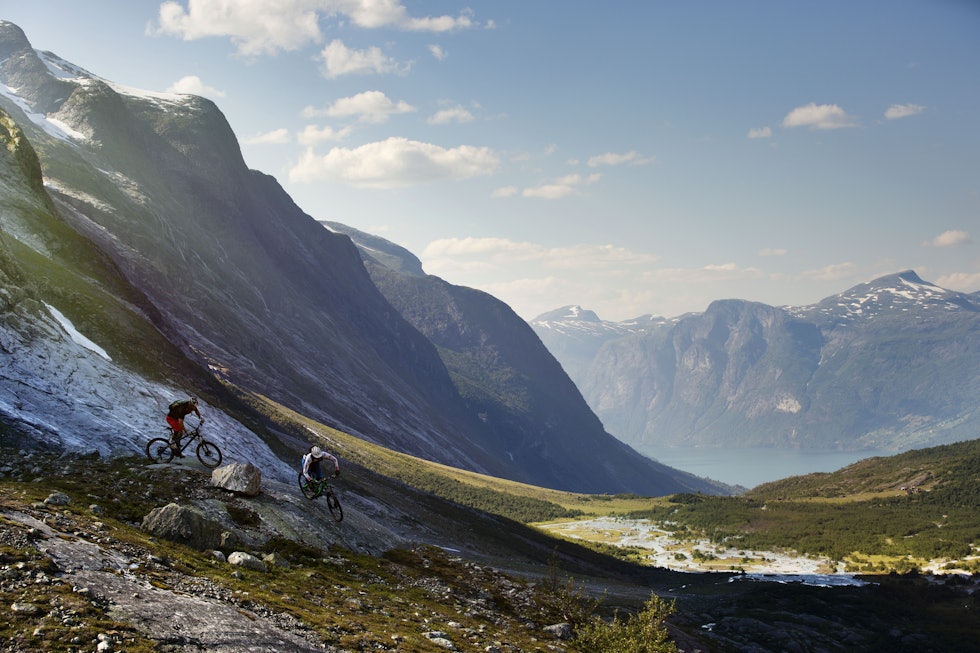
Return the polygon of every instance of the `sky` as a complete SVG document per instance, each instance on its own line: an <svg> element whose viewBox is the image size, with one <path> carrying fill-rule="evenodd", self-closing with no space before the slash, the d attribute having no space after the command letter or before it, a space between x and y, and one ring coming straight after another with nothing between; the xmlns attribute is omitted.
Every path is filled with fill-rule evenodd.
<svg viewBox="0 0 980 653"><path fill-rule="evenodd" d="M418 255L425 271L451 283L489 291L526 319L574 303L616 322L647 314L669 317L705 309L713 300L735 298L780 305L808 305L878 276L914 268L924 280L962 292L980 291L980 3L972 0L652 0L648 2L561 0L471 2L392 0L0 0L0 18L21 26L31 43L113 82L150 91L199 94L214 101L235 131L248 166L274 176L305 213L384 237Z"/></svg>

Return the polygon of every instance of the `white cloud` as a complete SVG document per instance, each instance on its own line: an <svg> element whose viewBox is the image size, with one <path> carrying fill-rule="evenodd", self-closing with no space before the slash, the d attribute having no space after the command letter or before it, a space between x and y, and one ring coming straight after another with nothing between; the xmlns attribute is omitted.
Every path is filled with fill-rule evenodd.
<svg viewBox="0 0 980 653"><path fill-rule="evenodd" d="M322 71L324 76L329 79L351 74L406 74L409 68L409 64L401 65L395 60L387 56L377 47L372 47L362 50L351 49L346 47L341 40L333 40L321 51L319 58L324 64Z"/></svg>
<svg viewBox="0 0 980 653"><path fill-rule="evenodd" d="M970 244L973 242L969 233L961 230L948 230L923 244L927 246L938 247L950 247Z"/></svg>
<svg viewBox="0 0 980 653"><path fill-rule="evenodd" d="M822 268L805 271L801 273L801 277L812 280L827 281L836 281L850 277L856 272L857 266L853 263L849 262L845 263L828 265Z"/></svg>
<svg viewBox="0 0 980 653"><path fill-rule="evenodd" d="M447 59L448 53L440 46L436 44L429 44L428 49L434 58L439 61L443 61Z"/></svg>
<svg viewBox="0 0 980 653"><path fill-rule="evenodd" d="M341 141L353 131L351 127L346 127L337 131L331 127L320 127L313 125L307 125L297 136L298 142L303 145L311 146L321 142L330 141Z"/></svg>
<svg viewBox="0 0 980 653"><path fill-rule="evenodd" d="M448 149L436 145L393 136L383 141L371 143L355 148L334 148L324 155L317 155L309 148L289 172L289 180L296 182L312 182L322 180L340 181L362 188L394 188L447 179L464 179L492 173L499 166L499 159L490 148L464 145Z"/></svg>
<svg viewBox="0 0 980 653"><path fill-rule="evenodd" d="M597 167L601 165L613 166L626 164L633 165L642 165L652 163L655 159L643 157L636 151L631 151L621 154L610 152L591 157L586 164L591 167Z"/></svg>
<svg viewBox="0 0 980 653"><path fill-rule="evenodd" d="M392 102L382 91L366 91L353 96L339 99L325 109L318 110L308 106L302 114L307 117L327 116L333 118L345 118L356 117L360 122L376 124L387 122L391 115L410 113L417 110L405 101Z"/></svg>
<svg viewBox="0 0 980 653"><path fill-rule="evenodd" d="M250 137L242 139L242 144L247 145L276 144L282 144L290 142L290 138L288 130L284 128L280 128L275 130Z"/></svg>
<svg viewBox="0 0 980 653"><path fill-rule="evenodd" d="M770 138L772 135L772 131L770 127L766 126L766 127L750 129L747 135L748 139L759 139Z"/></svg>
<svg viewBox="0 0 980 653"><path fill-rule="evenodd" d="M897 104L892 104L885 112L885 118L890 120L902 118L919 114L925 110L924 106L912 104L905 104L901 105Z"/></svg>
<svg viewBox="0 0 980 653"><path fill-rule="evenodd" d="M475 120L473 114L462 106L457 106L452 108L441 110L437 112L428 118L427 122L433 125L437 125L453 123L466 123Z"/></svg>
<svg viewBox="0 0 980 653"><path fill-rule="evenodd" d="M953 273L939 277L935 283L940 286L947 289L970 293L980 291L980 271L973 273Z"/></svg>
<svg viewBox="0 0 980 653"><path fill-rule="evenodd" d="M579 194L580 187L594 183L602 177L599 173L586 176L578 174L571 174L537 186L526 188L521 192L522 196L546 199L559 199L570 195Z"/></svg>
<svg viewBox="0 0 980 653"><path fill-rule="evenodd" d="M794 109L784 118L782 123L784 127L807 127L811 129L828 130L860 126L858 120L847 114L839 105L818 105L812 103Z"/></svg>
<svg viewBox="0 0 980 653"><path fill-rule="evenodd" d="M512 186L507 186L496 189L492 192L492 197L499 198L511 197L518 194L520 191L518 187L510 185Z"/></svg>
<svg viewBox="0 0 980 653"><path fill-rule="evenodd" d="M283 50L296 50L310 43L319 43L322 39L320 20L345 18L360 28L390 28L408 31L442 32L465 29L476 26L468 11L457 16L411 17L399 0L278 0L274 2L259 0L187 0L187 8L175 0L168 0L160 5L157 32L189 40L211 37L228 37L236 44L240 55L251 56L274 54Z"/></svg>
<svg viewBox="0 0 980 653"><path fill-rule="evenodd" d="M507 269L510 265L531 263L543 269L581 271L591 269L613 268L619 270L627 266L650 265L659 260L658 256L637 252L607 244L603 245L580 244L562 247L547 247L536 243L499 238L485 238L467 237L463 238L446 238L433 241L426 246L421 256L428 270L430 265L441 270L456 269L479 261L483 269L492 268Z"/></svg>
<svg viewBox="0 0 980 653"><path fill-rule="evenodd" d="M221 98L226 96L224 92L206 85L197 75L184 76L165 90L170 93L198 95L210 98Z"/></svg>

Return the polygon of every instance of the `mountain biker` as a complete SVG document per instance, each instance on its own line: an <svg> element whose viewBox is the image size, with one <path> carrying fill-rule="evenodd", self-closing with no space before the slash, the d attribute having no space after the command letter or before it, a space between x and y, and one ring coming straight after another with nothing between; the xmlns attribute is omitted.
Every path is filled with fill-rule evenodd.
<svg viewBox="0 0 980 653"><path fill-rule="evenodd" d="M179 443L181 438L186 432L184 422L184 418L192 412L196 414L201 424L204 420L198 408L198 399L195 397L191 397L185 400L175 400L169 405L169 409L166 415L166 422L173 431L173 435L171 439L171 444L175 451L179 451Z"/></svg>
<svg viewBox="0 0 980 653"><path fill-rule="evenodd" d="M304 454L302 461L303 467L302 472L307 482L312 482L313 479L322 480L323 474L321 467L321 462L325 459L331 460L335 466L334 476L336 477L340 475L339 461L336 457L322 450L319 446L313 445L310 449L308 453Z"/></svg>

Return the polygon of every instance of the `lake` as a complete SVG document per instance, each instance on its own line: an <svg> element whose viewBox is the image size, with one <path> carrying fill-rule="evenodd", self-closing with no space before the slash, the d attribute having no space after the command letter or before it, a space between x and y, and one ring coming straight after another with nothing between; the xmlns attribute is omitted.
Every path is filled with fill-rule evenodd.
<svg viewBox="0 0 980 653"><path fill-rule="evenodd" d="M762 483L815 472L832 472L868 457L896 455L895 451L868 450L864 451L836 451L762 448L725 449L684 447L638 450L643 454L669 466L700 476L730 484L735 484L750 488Z"/></svg>

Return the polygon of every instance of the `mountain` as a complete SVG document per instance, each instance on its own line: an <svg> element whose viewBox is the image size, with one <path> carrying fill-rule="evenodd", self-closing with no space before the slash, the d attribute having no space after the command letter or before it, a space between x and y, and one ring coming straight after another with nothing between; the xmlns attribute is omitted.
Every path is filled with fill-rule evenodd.
<svg viewBox="0 0 980 653"><path fill-rule="evenodd" d="M336 222L324 222L326 228L349 235L360 249L371 278L391 304L436 347L453 380L469 413L478 415L502 451L529 471L536 470L539 481L550 487L561 487L568 477L581 473L576 461L591 460L592 469L585 473L615 476L627 487L652 486L656 494L668 493L671 487L696 487L706 491L719 491L704 480L637 456L635 452L608 434L582 397L578 389L528 325L504 303L483 292L450 284L437 277L425 274L418 259L402 247Z"/></svg>
<svg viewBox="0 0 980 653"><path fill-rule="evenodd" d="M862 284L808 307L777 307L741 300L715 301L703 312L645 324L603 322L580 310L564 317L549 312L530 324L561 361L609 431L640 450L671 446L738 447L756 446L856 450L875 448L901 450L974 438L980 429L980 374L980 302L977 295L947 290L922 280L914 271L903 271Z"/></svg>
<svg viewBox="0 0 980 653"><path fill-rule="evenodd" d="M34 51L20 27L0 21L0 122L5 130L0 194L4 296L13 307L4 322L0 413L12 436L53 447L89 447L108 453L131 452L162 429L161 413L174 394L200 393L225 442L267 461L272 454L296 457L299 441L282 441L238 397L255 394L386 447L453 466L578 491L661 493L684 489L718 490L719 486L660 466L610 437L533 334L500 303L481 295L454 328L508 339L507 329L521 329L515 338L555 386L550 405L533 398L514 406L516 394L496 396L509 371L488 366L483 377L461 375L442 336L405 317L412 305L395 306L379 289L349 236L326 229L296 205L272 177L246 167L233 131L216 105L200 97L146 92L114 84L47 52ZM442 298L446 306L426 305L430 316L460 308L457 298L474 292L452 287ZM567 407L588 424L574 430L559 412ZM392 272L430 284L419 267ZM527 378L520 382L541 389L545 379ZM520 372L532 377L538 373L531 364ZM609 462L595 463L597 450Z"/></svg>

